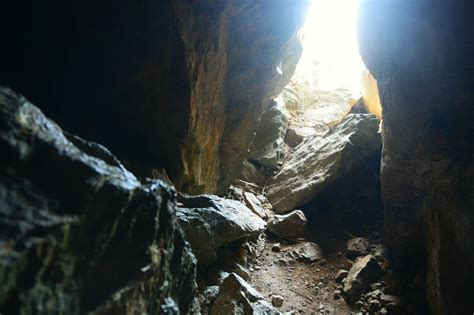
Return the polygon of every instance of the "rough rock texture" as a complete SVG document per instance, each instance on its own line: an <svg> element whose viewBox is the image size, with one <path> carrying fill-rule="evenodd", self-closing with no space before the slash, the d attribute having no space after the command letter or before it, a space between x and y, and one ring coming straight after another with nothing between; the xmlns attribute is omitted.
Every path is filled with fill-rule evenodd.
<svg viewBox="0 0 474 315"><path fill-rule="evenodd" d="M230 273L226 278L220 288L219 294L211 309L211 315L216 315L239 314L245 315L260 314L282 314L272 306L272 305L265 301L263 296L240 277L234 273Z"/></svg>
<svg viewBox="0 0 474 315"><path fill-rule="evenodd" d="M141 182L123 167L117 159L104 147L64 132L31 103L6 88L0 88L0 213L0 312L7 314L81 314L93 311L94 314L188 312L197 311L194 301L196 266L195 259L175 222L175 191L163 182L151 180Z"/></svg>
<svg viewBox="0 0 474 315"><path fill-rule="evenodd" d="M367 239L362 237L357 237L351 239L347 241L347 248L346 255L349 257L353 257L365 255L368 253L369 249L369 245L370 245Z"/></svg>
<svg viewBox="0 0 474 315"><path fill-rule="evenodd" d="M199 264L207 265L213 263L217 258L217 250L222 246L243 238L256 236L262 232L265 228L265 222L242 203L238 201L225 199L210 195L199 195L197 196L180 196L179 200L182 204L178 210L177 214L178 222L184 231L186 239L190 242L193 252L196 256Z"/></svg>
<svg viewBox="0 0 474 315"><path fill-rule="evenodd" d="M264 185L270 176L271 176L272 172L264 167L248 160L243 160L243 167L239 177L239 179L259 185Z"/></svg>
<svg viewBox="0 0 474 315"><path fill-rule="evenodd" d="M250 192L244 192L243 194L245 203L248 207L250 209L256 214L263 219L267 219L267 214L265 210L262 205L261 201L258 199L256 195Z"/></svg>
<svg viewBox="0 0 474 315"><path fill-rule="evenodd" d="M292 252L295 257L299 260L303 261L304 262L309 262L311 263L319 260L323 258L323 255L319 245L313 242L305 242L295 246Z"/></svg>
<svg viewBox="0 0 474 315"><path fill-rule="evenodd" d="M338 125L322 139L316 137L308 139L296 148L291 157L283 166L279 173L270 181L267 187L267 196L277 213L284 213L309 201L324 188L363 164L375 152L380 149L381 141L378 131L378 119L372 114L350 114Z"/></svg>
<svg viewBox="0 0 474 315"><path fill-rule="evenodd" d="M282 147L284 143L284 139L287 131L289 115L285 108L284 104L280 101L272 101L267 109L263 113L260 119L258 128L250 149L247 159L251 160L272 170L276 170L278 167L278 161L281 154Z"/></svg>
<svg viewBox="0 0 474 315"><path fill-rule="evenodd" d="M30 97L57 121L75 133L107 145L134 166L133 171L150 177L152 168L165 168L179 190L194 193L223 193L240 172L242 161L246 157L264 105L277 96L292 75L302 49L296 32L303 23L305 11L309 1L266 0L262 1L236 0L221 1L197 0L129 1L119 6L109 0L97 2L91 0L64 3L48 0L40 4L36 1L24 1L9 5L4 10L10 14L0 22L2 29L14 29L4 39L8 46L7 57L0 59L0 83L9 85Z"/></svg>
<svg viewBox="0 0 474 315"><path fill-rule="evenodd" d="M288 128L288 130L285 138L285 142L291 147L295 147L301 143L302 143L304 139L310 136L323 136L328 133L330 128L323 124L317 126L317 128L311 127L296 127Z"/></svg>
<svg viewBox="0 0 474 315"><path fill-rule="evenodd" d="M304 214L301 210L296 210L284 215L274 215L268 223L267 228L272 232L281 237L287 238L298 237L302 237L306 231L306 225L308 221Z"/></svg>
<svg viewBox="0 0 474 315"><path fill-rule="evenodd" d="M347 276L344 280L343 292L348 300L353 300L358 297L358 295L362 293L369 288L372 283L376 281L381 277L383 273L375 258L371 254L363 257L356 260L356 261L352 266Z"/></svg>
<svg viewBox="0 0 474 315"><path fill-rule="evenodd" d="M433 313L458 314L472 312L474 302L459 292L471 292L474 261L472 243L462 236L472 234L473 224L471 194L466 193L473 163L474 149L473 72L474 39L472 23L473 1L462 0L451 2L410 2L406 1L386 2L364 2L360 9L360 51L366 65L377 81L383 110L382 138L384 143L381 175L383 199L385 210L384 240L389 248L405 255L424 250L427 254L428 298ZM462 258L454 262L455 257Z"/></svg>

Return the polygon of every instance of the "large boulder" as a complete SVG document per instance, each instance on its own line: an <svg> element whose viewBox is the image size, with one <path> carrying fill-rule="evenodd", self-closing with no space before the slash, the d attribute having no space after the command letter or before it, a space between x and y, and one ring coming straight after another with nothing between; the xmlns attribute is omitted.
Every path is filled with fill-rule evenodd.
<svg viewBox="0 0 474 315"><path fill-rule="evenodd" d="M373 114L350 114L345 119L323 138L316 137L308 138L296 148L289 161L285 163L280 171L269 183L267 187L267 196L276 213L284 213L309 201L324 188L345 176L368 160L373 153L381 148L381 139L378 132L379 122Z"/></svg>
<svg viewBox="0 0 474 315"><path fill-rule="evenodd" d="M105 148L95 143L85 141L64 131L24 98L5 88L0 88L0 212L0 248L0 310L6 314L79 314L91 312L95 314L125 313L186 313L198 311L194 300L196 271L196 262L189 246L184 240L175 220L176 191L162 181L150 180L140 181L132 174Z"/></svg>
<svg viewBox="0 0 474 315"><path fill-rule="evenodd" d="M278 163L288 126L288 121L289 115L283 103L277 100L271 101L268 107L261 116L256 135L251 145L249 154L247 158L248 159L266 167L274 170L278 168Z"/></svg>
<svg viewBox="0 0 474 315"><path fill-rule="evenodd" d="M188 196L182 195L179 200L181 204L177 214L178 222L184 231L186 239L190 242L193 252L196 256L199 264L208 265L214 262L217 258L217 251L220 247L240 239L259 235L265 228L265 222L239 201L226 199L211 195Z"/></svg>

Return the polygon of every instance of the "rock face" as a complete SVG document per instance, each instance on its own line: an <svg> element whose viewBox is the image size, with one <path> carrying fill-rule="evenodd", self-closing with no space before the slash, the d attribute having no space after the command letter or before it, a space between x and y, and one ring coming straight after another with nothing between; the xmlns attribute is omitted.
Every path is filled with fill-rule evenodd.
<svg viewBox="0 0 474 315"><path fill-rule="evenodd" d="M200 195L198 196L181 196L179 200L183 205L178 209L177 216L178 222L184 231L186 238L191 244L192 249L198 260L198 264L209 265L217 259L217 249L234 241L247 237L256 236L265 229L265 222L239 201L225 199L210 195Z"/></svg>
<svg viewBox="0 0 474 315"><path fill-rule="evenodd" d="M252 143L247 159L257 162L259 164L264 166L269 169L274 170L278 169L278 163L288 126L288 114L283 103L278 101L271 101L269 108L264 111L260 119L259 126L257 130L256 135Z"/></svg>
<svg viewBox="0 0 474 315"><path fill-rule="evenodd" d="M211 315L241 314L245 315L260 314L282 314L270 304L264 300L263 296L240 277L232 272L224 281L222 285L218 296L211 309Z"/></svg>
<svg viewBox="0 0 474 315"><path fill-rule="evenodd" d="M56 1L46 1L41 4L31 1L11 5L9 18L1 21L3 29L16 29L5 39L9 46L7 58L1 58L0 82L17 89L32 99L68 130L106 145L134 166L134 172L151 177L151 168L164 168L180 191L195 193L223 193L240 173L241 164L246 156L264 106L277 95L290 79L302 50L297 34L298 27L302 26L309 1L228 1L146 0L140 3L131 1L118 7L111 1L85 1L58 5ZM25 12L31 12L31 17L22 21Z"/></svg>
<svg viewBox="0 0 474 315"><path fill-rule="evenodd" d="M369 249L369 245L370 245L367 239L365 238L360 237L356 237L347 241L347 250L346 255L350 257L355 257L364 255L368 253Z"/></svg>
<svg viewBox="0 0 474 315"><path fill-rule="evenodd" d="M175 190L161 181L149 180L141 182L133 175L105 148L65 132L26 99L5 88L0 88L0 220L2 227L0 237L1 250L0 261L0 311L10 314L50 314L54 313L77 314L92 312L96 314L132 313L197 312L194 300L196 269L195 259L175 222L176 196Z"/></svg>
<svg viewBox="0 0 474 315"><path fill-rule="evenodd" d="M302 237L306 231L306 225L308 221L304 214L301 210L297 210L285 215L274 215L272 219L268 222L267 227L270 231L279 236L285 238Z"/></svg>
<svg viewBox="0 0 474 315"><path fill-rule="evenodd" d="M436 3L380 2L363 3L360 8L359 42L361 55L366 65L377 81L383 112L382 134L384 145L382 155L381 181L385 215L384 240L389 248L401 256L408 256L417 251L427 253L427 294L432 314L459 314L472 312L474 301L461 293L471 292L474 261L472 242L466 242L464 235L473 235L472 199L468 182L472 183L472 173L474 140L472 78L474 71L473 56L472 15L473 5L472 1L462 1ZM442 19L442 27L434 26ZM411 43L408 50L405 43Z"/></svg>
<svg viewBox="0 0 474 315"><path fill-rule="evenodd" d="M323 138L309 138L297 147L289 161L285 163L280 171L269 183L267 189L267 196L277 213L284 213L309 201L321 190L361 165L375 152L380 149L381 141L378 131L379 122L375 116L370 114L350 114L345 119Z"/></svg>

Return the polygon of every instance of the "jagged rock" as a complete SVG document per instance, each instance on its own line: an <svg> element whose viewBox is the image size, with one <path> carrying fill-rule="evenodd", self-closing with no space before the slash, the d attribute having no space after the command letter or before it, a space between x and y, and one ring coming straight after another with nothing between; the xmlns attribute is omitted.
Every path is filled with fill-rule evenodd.
<svg viewBox="0 0 474 315"><path fill-rule="evenodd" d="M370 287L370 284L376 281L380 278L382 274L382 270L372 255L368 255L361 258L357 259L349 271L347 276L344 281L343 291L348 300L353 300Z"/></svg>
<svg viewBox="0 0 474 315"><path fill-rule="evenodd" d="M268 223L267 227L270 231L279 236L285 238L289 238L300 237L304 235L306 227L307 222L308 222L304 214L301 210L297 210L285 215L274 215Z"/></svg>
<svg viewBox="0 0 474 315"><path fill-rule="evenodd" d="M349 257L355 257L365 255L368 253L369 249L369 243L367 239L365 238L360 237L356 237L351 239L347 241L347 250L346 255Z"/></svg>
<svg viewBox="0 0 474 315"><path fill-rule="evenodd" d="M294 256L299 260L303 261L304 262L314 262L318 260L322 259L322 252L320 248L316 243L310 242L306 242L295 246L295 247L293 251Z"/></svg>
<svg viewBox="0 0 474 315"><path fill-rule="evenodd" d="M217 258L217 249L234 241L244 238L256 236L262 232L265 228L265 222L244 205L238 201L225 199L211 195L203 195L193 196L181 195L178 200L184 205L178 209L177 214L178 223L184 231L186 239L190 242L194 254L195 254L199 264L207 265L213 263Z"/></svg>
<svg viewBox="0 0 474 315"><path fill-rule="evenodd" d="M247 206L256 214L263 219L266 219L268 216L264 209L263 208L261 202L253 193L249 192L245 192L244 195L244 200Z"/></svg>
<svg viewBox="0 0 474 315"><path fill-rule="evenodd" d="M162 181L152 180L140 181L132 174L103 146L83 140L64 131L24 98L5 88L0 88L0 209L2 251L0 261L0 309L7 314L69 314L90 313L94 314L127 313L198 312L194 295L196 290L195 259L175 222L175 190Z"/></svg>
<svg viewBox="0 0 474 315"><path fill-rule="evenodd" d="M256 135L252 143L247 159L253 161L270 169L274 170L278 168L278 162L288 125L288 113L281 101L272 101L267 109L263 113L260 119L259 126L257 130Z"/></svg>
<svg viewBox="0 0 474 315"><path fill-rule="evenodd" d="M232 272L224 281L220 288L220 292L211 309L211 315L244 314L242 315L261 314L282 314L263 299L263 296L240 277Z"/></svg>
<svg viewBox="0 0 474 315"><path fill-rule="evenodd" d="M350 114L345 119L323 138L309 138L297 147L289 161L285 163L279 173L271 179L267 187L267 197L273 206L275 212L280 213L286 212L309 201L325 187L348 174L353 170L361 165L375 152L380 149L381 139L378 130L379 121L373 114Z"/></svg>
<svg viewBox="0 0 474 315"><path fill-rule="evenodd" d="M285 142L291 147L295 147L301 143L306 138L310 136L317 136L321 137L325 135L329 131L329 127L323 124L320 124L315 127L289 127L285 138Z"/></svg>

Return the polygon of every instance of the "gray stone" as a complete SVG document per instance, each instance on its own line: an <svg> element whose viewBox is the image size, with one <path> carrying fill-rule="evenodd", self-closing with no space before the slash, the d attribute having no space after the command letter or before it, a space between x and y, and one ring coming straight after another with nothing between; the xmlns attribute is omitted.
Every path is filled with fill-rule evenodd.
<svg viewBox="0 0 474 315"><path fill-rule="evenodd" d="M349 271L344 283L343 291L346 297L350 300L354 300L359 295L369 288L370 284L378 280L381 276L383 272L381 268L378 264L375 259L372 255L368 255L357 259Z"/></svg>
<svg viewBox="0 0 474 315"><path fill-rule="evenodd" d="M297 210L285 215L274 215L268 223L267 228L273 233L281 237L286 238L291 238L300 237L304 235L306 227L307 220L304 214L301 210Z"/></svg>
<svg viewBox="0 0 474 315"><path fill-rule="evenodd" d="M373 114L350 114L323 138L308 138L296 148L291 157L283 166L276 176L271 179L267 187L267 196L276 213L284 213L309 201L328 185L343 177L361 165L381 147L381 138L378 132L379 122Z"/></svg>
<svg viewBox="0 0 474 315"><path fill-rule="evenodd" d="M260 201L253 193L249 192L245 192L244 195L244 200L248 208L252 210L253 212L263 219L266 219L268 216L265 210L264 210Z"/></svg>
<svg viewBox="0 0 474 315"><path fill-rule="evenodd" d="M306 242L301 244L297 245L293 251L295 257L299 260L306 262L314 262L319 260L323 258L322 253L320 248L316 243L310 242Z"/></svg>
<svg viewBox="0 0 474 315"><path fill-rule="evenodd" d="M318 128L310 127L289 127L285 138L285 142L291 147L295 147L304 141L305 138L312 136L317 136L321 137L325 135L331 129L322 123Z"/></svg>
<svg viewBox="0 0 474 315"><path fill-rule="evenodd" d="M177 214L178 223L184 231L187 240L190 242L193 252L196 256L199 264L207 265L213 263L217 258L217 249L234 241L244 238L258 236L265 228L265 222L239 201L225 199L211 195L204 195L192 196L182 195L179 200L184 205L178 209Z"/></svg>
<svg viewBox="0 0 474 315"><path fill-rule="evenodd" d="M367 254L369 250L369 243L367 239L365 238L360 237L356 237L351 239L347 241L347 250L346 255L349 257L353 257L362 256Z"/></svg>
<svg viewBox="0 0 474 315"><path fill-rule="evenodd" d="M253 162L244 159L243 164L242 171L240 175L240 179L260 185L264 185L267 180L271 175L271 171L267 170L264 168L253 163Z"/></svg>
<svg viewBox="0 0 474 315"><path fill-rule="evenodd" d="M278 310L274 309L268 302L264 301L264 297L257 291L253 288L243 279L234 273L231 273L224 281L220 288L220 292L211 309L211 315L242 314L246 315L255 314L281 314Z"/></svg>

